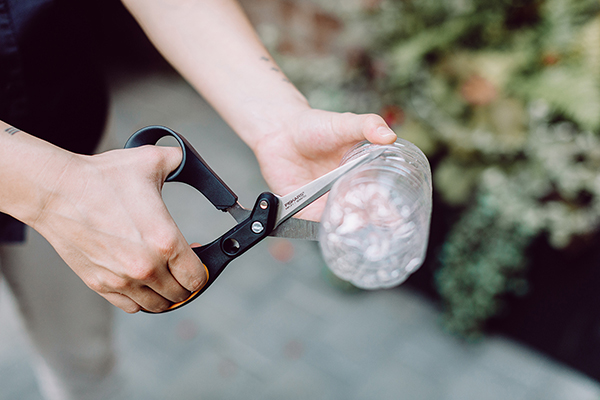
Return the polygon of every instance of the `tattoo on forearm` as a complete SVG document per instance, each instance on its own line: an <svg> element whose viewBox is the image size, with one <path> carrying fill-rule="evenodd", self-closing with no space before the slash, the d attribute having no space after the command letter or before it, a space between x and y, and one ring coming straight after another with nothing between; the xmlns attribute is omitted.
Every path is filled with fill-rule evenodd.
<svg viewBox="0 0 600 400"><path fill-rule="evenodd" d="M7 128L3 130L8 133L10 135L14 135L16 133L21 131L20 129L10 126Z"/></svg>
<svg viewBox="0 0 600 400"><path fill-rule="evenodd" d="M272 60L269 58L265 56L262 56L261 55L260 60L267 62L271 62ZM281 70L278 68L274 66L273 65L270 69L275 72L281 73L283 74ZM284 76L282 80L287 83L290 83L291 85L291 81Z"/></svg>

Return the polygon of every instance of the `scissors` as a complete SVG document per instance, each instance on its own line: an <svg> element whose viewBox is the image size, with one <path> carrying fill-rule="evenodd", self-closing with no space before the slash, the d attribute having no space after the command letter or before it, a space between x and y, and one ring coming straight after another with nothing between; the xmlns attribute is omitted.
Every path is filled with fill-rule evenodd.
<svg viewBox="0 0 600 400"><path fill-rule="evenodd" d="M317 240L319 222L293 218L295 214L329 191L337 179L356 167L378 157L383 151L370 153L347 163L284 196L279 196L269 192L264 192L258 196L252 209L246 209L239 204L237 196L226 184L208 165L188 141L180 134L164 126L148 126L137 131L126 141L125 148L132 148L147 145L155 145L161 138L170 136L175 138L182 150L183 156L180 165L166 178L166 182L178 182L190 185L201 193L219 210L229 213L238 224L209 244L192 249L200 259L207 271L208 279L204 286L191 294L187 299L173 304L161 313L175 310L198 298L217 278L228 264L268 236L313 240Z"/></svg>

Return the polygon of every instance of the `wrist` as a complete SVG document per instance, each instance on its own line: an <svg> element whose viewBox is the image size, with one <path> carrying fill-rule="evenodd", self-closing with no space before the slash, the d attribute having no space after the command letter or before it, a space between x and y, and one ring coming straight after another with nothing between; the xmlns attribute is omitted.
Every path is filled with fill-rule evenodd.
<svg viewBox="0 0 600 400"><path fill-rule="evenodd" d="M236 118L239 123L233 123L232 127L247 145L255 152L260 143L267 137L287 132L290 121L297 120L299 115L311 109L310 105L306 99L299 91L291 94L287 101L256 99L248 99L241 108L243 110L241 118Z"/></svg>
<svg viewBox="0 0 600 400"><path fill-rule="evenodd" d="M34 226L47 207L52 194L75 155L32 136L19 132L18 134L4 139L2 155L0 162L0 185L8 190L0 191L0 211L10 215L28 225Z"/></svg>
<svg viewBox="0 0 600 400"><path fill-rule="evenodd" d="M84 178L86 167L85 163L80 162L86 157L57 148L49 156L45 164L46 166L36 179L31 182L35 190L35 195L28 204L27 212L21 221L42 233L44 223L52 219L53 215L68 212L75 208L77 199L81 196L86 187L87 182Z"/></svg>

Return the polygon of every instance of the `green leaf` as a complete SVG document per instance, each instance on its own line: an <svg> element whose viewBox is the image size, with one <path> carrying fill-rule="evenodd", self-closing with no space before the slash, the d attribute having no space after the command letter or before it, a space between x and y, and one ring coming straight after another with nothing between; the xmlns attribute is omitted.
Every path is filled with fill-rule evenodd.
<svg viewBox="0 0 600 400"><path fill-rule="evenodd" d="M513 87L515 92L529 100L544 100L556 111L562 113L571 118L584 129L595 130L600 129L600 88L595 76L580 68L560 66L545 69L531 77L518 79Z"/></svg>
<svg viewBox="0 0 600 400"><path fill-rule="evenodd" d="M402 42L392 48L389 59L390 63L393 67L393 75L402 82L403 81L410 78L419 68L424 57L428 53L436 49L442 48L452 43L470 27L468 20L464 18L457 18L448 21L437 27L426 30L405 41Z"/></svg>

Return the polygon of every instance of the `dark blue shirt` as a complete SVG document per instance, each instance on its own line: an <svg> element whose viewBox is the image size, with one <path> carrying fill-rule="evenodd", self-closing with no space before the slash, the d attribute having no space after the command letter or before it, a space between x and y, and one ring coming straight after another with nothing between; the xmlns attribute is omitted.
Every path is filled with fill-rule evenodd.
<svg viewBox="0 0 600 400"><path fill-rule="evenodd" d="M98 143L103 128L107 106L107 99L104 82L98 69L90 39L90 16L88 6L93 0L0 0L0 120L73 152L91 154ZM0 241L21 241L25 237L22 224L4 214L0 214Z"/></svg>

